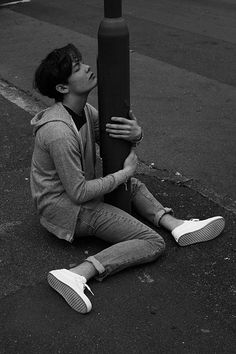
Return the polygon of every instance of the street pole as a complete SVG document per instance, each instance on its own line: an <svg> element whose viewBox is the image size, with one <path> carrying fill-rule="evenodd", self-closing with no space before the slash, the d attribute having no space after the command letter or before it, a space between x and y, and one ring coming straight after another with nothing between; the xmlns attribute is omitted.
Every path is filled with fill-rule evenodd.
<svg viewBox="0 0 236 354"><path fill-rule="evenodd" d="M100 150L103 163L103 174L104 176L115 172L123 168L123 164L130 151L131 145L130 143L121 139L110 138L106 130L106 123L112 123L111 117L114 116L129 118L130 100L130 79L129 56L129 33L128 28L122 15L122 7L121 0L104 0L104 19L101 21L98 32L98 56L97 60L98 82L98 103L100 122ZM104 201L130 213L131 212L130 193L130 180L127 185L123 184L113 191L105 196Z"/></svg>

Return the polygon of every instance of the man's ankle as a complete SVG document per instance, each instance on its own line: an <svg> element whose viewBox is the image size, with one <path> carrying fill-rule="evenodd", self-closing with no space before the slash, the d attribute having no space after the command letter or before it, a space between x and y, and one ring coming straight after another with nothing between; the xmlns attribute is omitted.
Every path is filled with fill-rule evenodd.
<svg viewBox="0 0 236 354"><path fill-rule="evenodd" d="M184 222L184 221L180 219L176 219L176 218L169 214L164 214L161 218L159 224L160 222L160 225L170 231L172 231L177 227L183 224Z"/></svg>

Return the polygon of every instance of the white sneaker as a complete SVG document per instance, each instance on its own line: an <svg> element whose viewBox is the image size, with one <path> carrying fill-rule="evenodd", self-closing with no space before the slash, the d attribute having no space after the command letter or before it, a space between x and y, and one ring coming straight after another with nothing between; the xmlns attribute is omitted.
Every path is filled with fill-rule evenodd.
<svg viewBox="0 0 236 354"><path fill-rule="evenodd" d="M223 231L225 224L224 218L220 216L209 218L205 220L194 219L187 221L187 220L181 225L172 230L172 234L176 241L180 246L185 246L214 239Z"/></svg>
<svg viewBox="0 0 236 354"><path fill-rule="evenodd" d="M74 310L83 314L90 312L92 308L92 305L88 297L84 293L85 286L93 294L89 287L86 283L85 277L76 274L66 269L60 269L58 270L53 270L48 273L48 281L49 285L61 295L62 295L67 302Z"/></svg>

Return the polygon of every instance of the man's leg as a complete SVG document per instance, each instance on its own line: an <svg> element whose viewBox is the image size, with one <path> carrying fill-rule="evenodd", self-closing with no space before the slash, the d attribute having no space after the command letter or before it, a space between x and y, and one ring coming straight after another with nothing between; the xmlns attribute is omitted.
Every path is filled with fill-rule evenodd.
<svg viewBox="0 0 236 354"><path fill-rule="evenodd" d="M115 273L130 266L153 261L164 251L165 245L163 238L155 231L132 216L120 209L105 203L99 203L95 210L85 212L78 221L79 226L77 230L82 235L84 231L84 224L87 233L108 242L113 245L91 257L88 257L86 260L92 263L99 273L97 277L99 281L107 276ZM89 229L87 226L89 223Z"/></svg>
<svg viewBox="0 0 236 354"><path fill-rule="evenodd" d="M94 255L89 257L80 265L69 270L56 270L49 273L49 284L62 295L72 308L79 312L84 313L89 312L92 306L89 300L84 293L84 289L87 280L96 275L99 281L106 277L128 267L153 261L164 251L165 246L163 238L153 230L125 212L113 206L103 203L99 203L96 208L92 207L87 202L87 207L83 208L79 216L77 230L78 237L93 235L106 241L113 245ZM77 284L81 284L78 288Z"/></svg>
<svg viewBox="0 0 236 354"><path fill-rule="evenodd" d="M156 227L160 226L160 221L164 215L168 215L173 214L172 209L168 207L164 207L152 194L147 188L144 183L135 178L131 178L131 198L132 206L137 213ZM172 218L173 221L178 219Z"/></svg>
<svg viewBox="0 0 236 354"><path fill-rule="evenodd" d="M185 246L200 242L211 240L218 236L223 231L225 224L224 218L220 216L214 217L201 221L197 219L188 221L175 218L171 213L173 211L169 208L165 208L149 191L144 184L135 178L131 178L132 192L132 201L134 209L143 217L150 221L156 226L162 226L171 232L172 235L180 246Z"/></svg>

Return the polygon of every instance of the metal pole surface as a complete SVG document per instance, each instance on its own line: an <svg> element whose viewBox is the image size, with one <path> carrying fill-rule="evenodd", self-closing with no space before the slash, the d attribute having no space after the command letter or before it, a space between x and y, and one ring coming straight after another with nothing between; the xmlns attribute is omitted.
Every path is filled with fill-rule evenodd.
<svg viewBox="0 0 236 354"><path fill-rule="evenodd" d="M129 118L130 100L130 77L129 54L129 33L128 28L122 15L122 7L121 0L104 0L104 19L101 21L98 32L98 56L97 60L98 82L98 103L100 122L100 149L103 162L103 174L104 176L115 172L123 168L123 164L130 151L131 145L129 142L119 139L110 138L106 130L106 123L112 123L111 116L117 116ZM128 212L131 213L130 190L130 180L126 186L122 184L114 191L105 196L104 201Z"/></svg>

